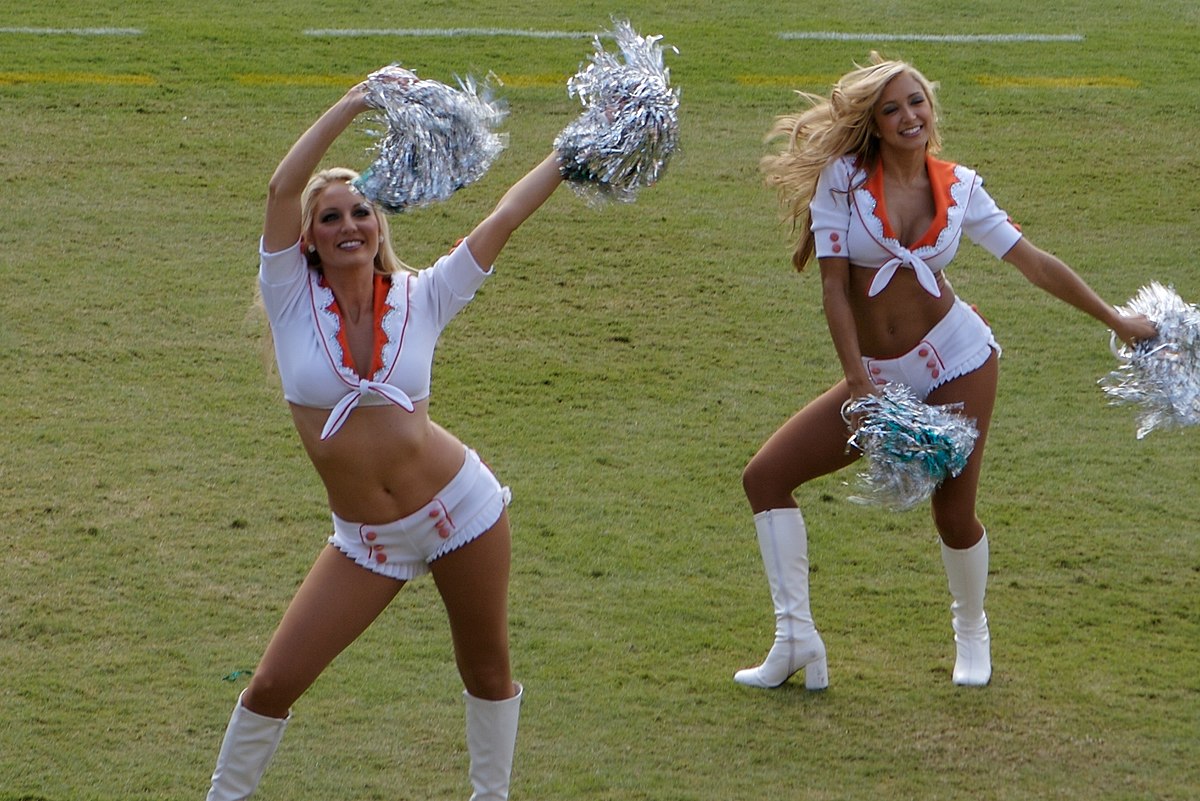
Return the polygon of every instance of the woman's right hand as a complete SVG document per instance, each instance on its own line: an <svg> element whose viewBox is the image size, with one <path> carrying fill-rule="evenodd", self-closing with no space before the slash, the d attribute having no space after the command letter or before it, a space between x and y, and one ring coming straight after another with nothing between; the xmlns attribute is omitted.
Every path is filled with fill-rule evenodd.
<svg viewBox="0 0 1200 801"><path fill-rule="evenodd" d="M354 109L356 114L361 113L371 108L367 101L368 93L368 88L367 81L363 80L349 89L343 97L341 101L348 104Z"/></svg>
<svg viewBox="0 0 1200 801"><path fill-rule="evenodd" d="M1155 339L1159 333L1156 325L1143 314L1134 314L1132 315L1120 315L1112 330L1126 345L1133 347L1140 341L1149 341Z"/></svg>
<svg viewBox="0 0 1200 801"><path fill-rule="evenodd" d="M864 373L862 376L848 377L846 382L849 395L847 406L860 399L879 394L879 388ZM853 434L858 428L861 422L861 414L845 416L849 432Z"/></svg>

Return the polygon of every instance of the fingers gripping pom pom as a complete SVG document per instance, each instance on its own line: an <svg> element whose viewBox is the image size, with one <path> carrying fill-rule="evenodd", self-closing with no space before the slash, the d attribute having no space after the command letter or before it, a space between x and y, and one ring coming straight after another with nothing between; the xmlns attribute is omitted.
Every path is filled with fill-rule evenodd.
<svg viewBox="0 0 1200 801"><path fill-rule="evenodd" d="M641 188L658 182L678 144L678 90L670 87L669 71L663 64L663 48L657 44L662 36L640 37L627 21L615 21L613 33L621 55L606 52L597 37L591 63L567 81L570 96L579 98L586 110L560 133L553 144L560 155L562 175L584 199L597 203L609 200L632 202Z"/></svg>
<svg viewBox="0 0 1200 801"><path fill-rule="evenodd" d="M394 213L439 202L482 177L505 146L505 136L494 131L508 113L502 104L492 99L486 86L481 89L471 78L461 79L456 89L436 81L418 78L414 72L392 64L371 74L366 80L367 103L378 112L374 124L385 123L386 131L368 131L377 141L372 150L377 158L355 183L360 192L387 212Z"/></svg>
<svg viewBox="0 0 1200 801"><path fill-rule="evenodd" d="M851 400L843 407L843 416L848 420L858 416L862 419L847 443L864 454L868 466L858 476L863 494L850 497L852 502L879 505L898 511L907 510L929 498L947 477L957 477L966 466L978 436L974 421L960 414L961 404L929 405L917 399L910 387L890 382L882 387L881 394Z"/></svg>
<svg viewBox="0 0 1200 801"><path fill-rule="evenodd" d="M1141 288L1126 306L1117 308L1122 314L1141 314L1155 324L1159 335L1151 340L1140 341L1133 347L1119 346L1113 334L1113 353L1123 363L1099 382L1113 405L1128 404L1138 407L1138 428L1136 436L1140 440L1156 428L1168 429L1194 425L1200 422L1200 309L1183 301L1171 288L1154 282Z"/></svg>

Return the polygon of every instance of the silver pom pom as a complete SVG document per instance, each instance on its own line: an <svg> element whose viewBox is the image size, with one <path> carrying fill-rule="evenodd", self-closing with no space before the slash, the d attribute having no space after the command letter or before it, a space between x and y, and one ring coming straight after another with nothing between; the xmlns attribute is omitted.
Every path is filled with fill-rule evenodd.
<svg viewBox="0 0 1200 801"><path fill-rule="evenodd" d="M850 497L851 501L862 504L874 504L898 511L907 510L929 498L947 477L957 477L965 468L978 436L974 421L959 412L963 404L929 405L917 399L911 388L901 384L890 383L883 386L880 394L847 401L842 411L845 419L861 416L861 422L848 441L848 446L863 452L867 468L858 474L862 494Z"/></svg>
<svg viewBox="0 0 1200 801"><path fill-rule="evenodd" d="M1139 342L1131 349L1112 335L1112 352L1123 363L1099 382L1113 405L1130 404L1137 407L1138 428L1136 436L1139 440L1156 428L1167 429L1194 425L1200 421L1200 309L1183 301L1173 289L1154 282L1141 288L1126 306L1117 309L1124 314L1141 314L1155 324L1159 335L1154 339Z"/></svg>
<svg viewBox="0 0 1200 801"><path fill-rule="evenodd" d="M492 100L486 86L482 89L470 78L460 80L457 89L433 80L419 78L411 71L392 64L367 77L367 104L379 111L374 124L385 123L386 131L368 131L378 139L372 150L376 158L355 184L358 190L388 213L395 213L438 202L482 177L506 145L505 136L494 131L508 113L502 103Z"/></svg>
<svg viewBox="0 0 1200 801"><path fill-rule="evenodd" d="M678 143L678 90L670 87L669 71L663 64L663 48L657 44L662 36L640 37L627 21L614 21L614 36L621 55L605 52L597 36L591 62L568 81L568 94L579 99L586 110L560 133L553 144L561 157L561 172L578 194L594 204L609 200L632 202L640 188L654 184L660 178Z"/></svg>

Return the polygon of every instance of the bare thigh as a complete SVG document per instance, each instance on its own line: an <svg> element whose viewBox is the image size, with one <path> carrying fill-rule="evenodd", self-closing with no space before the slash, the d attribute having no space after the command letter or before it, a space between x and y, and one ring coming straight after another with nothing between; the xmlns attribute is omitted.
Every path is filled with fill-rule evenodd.
<svg viewBox="0 0 1200 801"><path fill-rule="evenodd" d="M979 435L967 464L962 473L956 478L947 479L933 495L931 509L935 525L943 541L952 548L967 548L979 541L983 533L983 527L976 515L976 499L983 463L986 442L994 408L998 381L998 357L994 352L983 366L936 389L926 401L931 404L963 403L963 414L974 419Z"/></svg>
<svg viewBox="0 0 1200 801"><path fill-rule="evenodd" d="M292 704L307 690L329 663L364 631L392 601L405 582L376 574L360 566L332 546L327 546L321 553L289 605L254 674L243 701L248 708L262 715L281 718L286 716Z"/></svg>
<svg viewBox="0 0 1200 801"><path fill-rule="evenodd" d="M847 449L850 432L840 412L849 395L846 383L842 381L812 401L795 414L768 439L751 460L743 472L743 486L752 509L756 513L770 509L796 507L792 493L803 483L838 470L854 462L860 454Z"/></svg>
<svg viewBox="0 0 1200 801"><path fill-rule="evenodd" d="M507 618L508 589L511 560L511 537L506 511L489 530L477 538L431 563L431 570L448 615L458 668L466 690L475 697L490 700L503 700L514 695L509 653Z"/></svg>

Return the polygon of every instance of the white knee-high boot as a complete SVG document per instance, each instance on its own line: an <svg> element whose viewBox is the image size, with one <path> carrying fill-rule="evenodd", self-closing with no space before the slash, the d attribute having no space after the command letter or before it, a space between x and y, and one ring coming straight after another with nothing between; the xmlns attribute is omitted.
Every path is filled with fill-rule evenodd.
<svg viewBox="0 0 1200 801"><path fill-rule="evenodd" d="M242 801L254 792L277 748L291 717L280 719L263 716L246 709L240 696L225 733L206 801Z"/></svg>
<svg viewBox="0 0 1200 801"><path fill-rule="evenodd" d="M498 701L491 701L477 698L464 691L466 706L466 729L470 764L469 775L473 790L471 801L506 801L508 797L523 687L516 683L517 694L511 698Z"/></svg>
<svg viewBox="0 0 1200 801"><path fill-rule="evenodd" d="M776 622L775 642L762 665L735 672L734 680L751 687L772 688L780 686L799 670L805 669L805 688L812 690L824 689L829 685L825 646L814 625L810 609L806 527L800 509L784 508L760 512L754 516L758 542L774 605Z"/></svg>
<svg viewBox="0 0 1200 801"><path fill-rule="evenodd" d="M953 601L951 605L952 621L956 647L956 660L952 676L953 684L965 686L985 686L990 682L991 672L990 637L987 618L983 607L988 573L989 549L986 531L980 541L966 549L952 549L942 543L941 552Z"/></svg>

